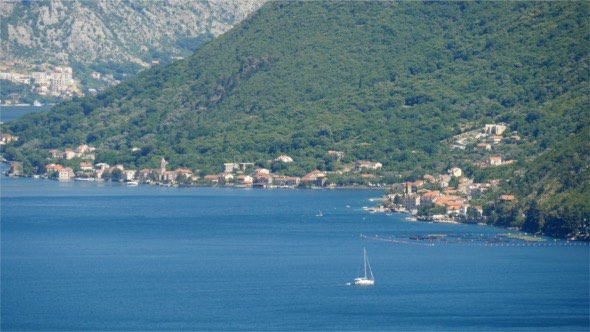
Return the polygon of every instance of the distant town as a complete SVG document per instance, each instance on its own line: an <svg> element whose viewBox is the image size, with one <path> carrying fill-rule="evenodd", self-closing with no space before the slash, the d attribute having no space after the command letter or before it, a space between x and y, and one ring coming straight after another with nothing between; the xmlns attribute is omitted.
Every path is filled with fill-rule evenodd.
<svg viewBox="0 0 590 332"><path fill-rule="evenodd" d="M183 186L220 186L242 188L332 188L341 187L333 179L340 176L353 176L364 180L362 184L353 183L347 187L379 188L389 190L382 205L364 208L369 212L402 213L410 213L415 219L442 222L479 221L483 214L482 206L478 203L478 198L488 192L496 190L503 179L497 179L479 183L466 176L461 168L453 167L447 170L445 174L423 174L419 180L392 184L383 182L379 174L384 165L380 161L359 160L336 171L311 170L302 177L275 173L252 162L226 162L220 165L219 173L205 174L197 169L193 170L186 168L168 169L168 162L162 157L159 169L127 169L121 164L112 165L102 162L96 162L95 147L85 144L63 150L53 149L48 151L48 161L42 174L34 177L68 181L120 181L132 186L141 184L176 187ZM460 150L471 149L487 154L487 159L473 162L474 166L482 168L497 167L514 163L514 160L504 160L502 156L492 153L497 146L503 143L516 143L521 140L514 131L507 137L508 129L505 124L489 124L484 127L458 135L449 140L450 150ZM21 163L13 161L7 175L12 176L25 176ZM3 133L0 137L0 145L9 144L18 140L17 136ZM290 156L283 154L269 162L289 164L296 161ZM514 201L516 197L508 192L496 196L500 203ZM345 155L343 151L329 150L326 155L340 160ZM134 147L131 152L136 152L141 149Z"/></svg>
<svg viewBox="0 0 590 332"><path fill-rule="evenodd" d="M69 100L76 96L84 96L79 87L79 82L73 78L73 69L68 66L55 66L47 64L25 68L18 70L10 69L12 64L2 64L0 67L0 79L12 82L18 84L23 84L30 87L31 92L44 97L55 97L64 100ZM9 98L2 100L2 105L20 105L21 96L17 93L11 93Z"/></svg>
<svg viewBox="0 0 590 332"><path fill-rule="evenodd" d="M38 64L34 64L12 61L0 61L0 80L8 81L14 84L27 86L26 93L22 92L16 92L4 93L0 101L0 105L5 106L42 106L39 102L31 104L26 102L25 95L30 93L34 98L50 100L53 102L70 100L75 97L82 97L87 94L94 95L105 88L119 84L121 80L116 78L112 73L103 73L96 71L88 72L84 74L78 72L74 76L74 70L71 66L65 65L57 65L46 63ZM160 61L157 59L151 62L146 68L154 66L160 65ZM171 58L172 61L182 60L183 57L176 56ZM81 82L80 75L86 77L87 81ZM121 76L127 76L126 73Z"/></svg>
<svg viewBox="0 0 590 332"><path fill-rule="evenodd" d="M266 168L255 167L255 162L228 162L221 165L220 173L200 176L200 171L186 168L168 169L168 162L162 157L160 167L156 169L127 169L121 164L111 165L104 163L94 163L95 157L95 148L84 143L74 149L68 148L62 151L54 149L50 150L51 160L81 160L76 167L66 167L59 163L50 163L45 166L45 173L39 177L64 181L118 181L130 184L145 184L165 186L190 186L205 185L266 188L282 188L323 187L327 186L327 172L316 170L310 172L302 177L286 176L272 173ZM377 170L382 168L382 163L361 160L354 164L354 170L358 172L365 170ZM24 176L21 162L11 162L11 169L6 175L13 176ZM6 144L18 140L18 137L8 134L2 134L0 144ZM273 161L287 163L292 163L293 159L286 155L280 155ZM329 151L329 154L344 155L338 151ZM365 174L373 178L377 178L371 174ZM350 168L343 171L349 172Z"/></svg>
<svg viewBox="0 0 590 332"><path fill-rule="evenodd" d="M455 222L462 221L477 222L483 215L483 209L481 205L476 205L471 202L485 193L496 189L501 181L500 179L487 181L482 183L475 183L473 179L463 176L461 168L453 167L447 171L447 174L424 175L422 179L411 182L407 182L395 185L389 194L384 197L384 203L377 207L368 207L364 209L372 213L379 212L409 213L413 215L407 220L416 220L440 222ZM515 196L510 194L499 195L499 203L511 202L515 201Z"/></svg>

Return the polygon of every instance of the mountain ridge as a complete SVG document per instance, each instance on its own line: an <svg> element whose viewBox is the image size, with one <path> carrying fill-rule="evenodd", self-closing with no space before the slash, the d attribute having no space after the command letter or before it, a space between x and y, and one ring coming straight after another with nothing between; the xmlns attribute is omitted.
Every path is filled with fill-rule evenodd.
<svg viewBox="0 0 590 332"><path fill-rule="evenodd" d="M212 173L227 161L255 162L262 165L286 152L296 161L282 170L287 174L301 175L315 169L335 171L344 164L363 159L382 162L385 173L407 180L430 171L442 172L455 164L478 176L491 178L495 171L474 166L492 153L450 151L443 142L457 134L491 123L506 123L510 133L523 138L504 152L518 162L501 172L539 174L533 164L547 159L545 152L559 146L570 135L578 136L563 153L569 153L583 142L590 126L588 112L588 4L583 2L459 3L376 2L350 3L331 2L266 3L259 11L216 40L208 42L187 59L151 69L93 98L85 98L56 106L50 114L32 115L2 127L21 138L5 152L42 163L46 156L38 151L88 144L97 146L97 160L132 167L157 167L164 156L172 167L186 167ZM520 188L512 186L516 179L504 186L526 197L526 188L538 189L530 179ZM561 190L574 195L587 195L587 188L574 183ZM326 156L328 150L340 150L346 155L340 162ZM513 213L524 210L539 193L527 198ZM589 165L588 156L580 156L578 164ZM557 178L562 173L550 163ZM505 211L498 211L500 225ZM546 210L555 208L542 202ZM507 222L523 222L520 217ZM587 171L579 178L587 180Z"/></svg>
<svg viewBox="0 0 590 332"><path fill-rule="evenodd" d="M408 127L434 127L420 132L429 139L400 141L401 149L415 148L425 141L443 140L452 134L454 125L441 122L430 124L429 120L445 116L445 122L480 122L497 119L515 123L514 129L528 130L524 113L535 113L541 120L550 118L563 111L554 106L552 112L546 114L539 109L566 98L573 100L580 96L567 97L569 92L582 89L578 81L556 86L557 81L583 78L584 72L576 64L584 61L572 59L567 66L553 65L559 75L547 70L546 87L535 86L525 89L527 77L512 68L526 68L531 76L540 74L536 56L548 57L545 52L536 50L537 45L520 45L517 38L508 39L524 53L517 62L505 56L506 46L498 45L497 50L476 38L479 32L472 37L483 51L486 47L495 51L487 57L499 56L491 60L478 56L479 50L461 50L460 41L450 33L441 40L429 31L423 32L418 41L427 55L418 56L403 49L414 40L414 36L405 33L403 43L389 49L383 44L371 52L385 55L394 50L396 60L382 59L366 50L375 46L372 41L356 46L348 44L346 49L359 47L342 56L341 62L335 65L330 63L335 55L319 51L337 47L347 32L359 40L364 40L376 33L363 27L371 15L377 15L380 8L390 8L390 15L401 15L392 10L401 7L412 14L435 15L436 6L431 4L366 6L373 8L371 13L359 18L353 17L364 8L358 5L351 10L337 4L317 4L313 6L272 4L262 11L280 8L303 11L291 15L310 18L308 22L315 22L330 14L326 7L332 6L349 15L344 21L355 25L351 28L341 24L305 31L296 19L288 20L288 15L279 16L283 29L258 23L264 15L256 15L219 41L214 41L185 61L165 68L158 68L111 93L96 98L103 103L125 93L138 94L141 98L130 95L104 109L101 115L112 114L110 108L130 111L140 127L146 124L142 115L151 100L156 103L152 107L163 107L161 123L157 126L150 124L153 131L172 143L170 133L191 122L198 132L203 127L239 131L241 136L247 136L247 130L239 122L258 118L266 121L259 125L271 131L267 123L289 122L290 132L319 123L337 127L340 137L349 137L347 131L367 140L381 142L373 130L369 130L362 125L364 113L373 113L367 119L372 122L378 120L408 122L408 126L389 123L396 130L380 133L384 136L408 134ZM277 144L273 150L290 149L280 133L264 139L263 145ZM573 39L570 45L555 37L553 46L544 48L554 53L558 47L577 47L578 58L585 55ZM107 146L140 144L141 136L129 135L126 142L105 141ZM484 61L491 67L479 69L484 73L469 77L470 67ZM454 15L463 14L459 6L441 6ZM141 107L120 107L129 98L137 100ZM295 28L306 33L305 38L295 36L289 39L290 31ZM362 124L355 128L351 124L337 123L335 118L341 121L353 119ZM514 27L503 28L506 34L511 29L529 29L522 21ZM284 48L275 47L279 36L288 43ZM308 70L315 65L305 59L315 59L322 70ZM109 126L119 128L122 123L113 118ZM394 33L390 31L386 42L392 43ZM407 22L408 26L414 16L402 15ZM193 138L185 142L188 148L195 143ZM560 62L568 55L559 51ZM484 96L478 93L484 87L488 90ZM362 63L378 62L363 68ZM527 103L514 105L519 98ZM363 158L361 149L357 149L358 158ZM339 137L332 140L337 149ZM558 124L573 126L573 121ZM461 75L455 75L452 71L462 70ZM257 26L256 31L250 31L249 26ZM231 154L245 150L238 147ZM440 31L448 25L442 21ZM293 122L297 118L304 126ZM378 149L390 149L382 144ZM551 102L546 106L543 97ZM297 67L308 69L298 72ZM358 144L368 143L359 139ZM485 26L474 29L486 30Z"/></svg>
<svg viewBox="0 0 590 332"><path fill-rule="evenodd" d="M238 22L260 6L261 1L252 0L230 1L168 1L164 2L128 1L117 0L103 2L48 0L31 2L23 1L3 2L0 17L2 17L2 60L28 59L26 61L77 62L88 65L94 62L134 62L144 66L148 66L154 52L168 52L174 55L187 50L175 44L178 38L195 38L203 34L209 34L216 37L228 30L234 22Z"/></svg>
<svg viewBox="0 0 590 332"><path fill-rule="evenodd" d="M57 65L72 67L76 87L86 94L93 94L126 79L151 66L169 63L190 55L199 45L222 34L261 6L265 0L215 1L206 0L194 1L150 1L136 0L88 1L46 0L34 1L16 0L0 2L0 49L0 71L11 76L13 82L18 83L21 76L27 76L34 72L47 71ZM13 99L15 103L37 99L52 103L60 100L31 89L39 83L33 81L31 85L25 84L19 88L32 90L34 94L21 92L17 97L2 92L2 99Z"/></svg>

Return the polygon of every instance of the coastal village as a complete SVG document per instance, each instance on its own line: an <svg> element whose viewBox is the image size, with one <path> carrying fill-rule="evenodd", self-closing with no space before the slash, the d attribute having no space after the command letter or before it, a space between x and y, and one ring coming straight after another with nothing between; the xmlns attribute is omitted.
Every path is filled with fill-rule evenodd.
<svg viewBox="0 0 590 332"><path fill-rule="evenodd" d="M62 181L117 181L132 185L146 184L164 186L221 186L243 188L337 188L336 182L332 181L333 176L353 175L364 180L362 187L387 189L388 193L382 206L366 208L368 212L405 213L413 214L410 219L444 222L454 222L461 220L477 221L483 214L482 205L473 203L481 196L488 192L496 190L502 179L497 179L479 183L466 176L461 168L453 167L447 170L445 174L423 174L421 178L411 182L395 183L381 183L379 174L384 165L379 161L359 160L336 171L311 170L303 176L289 176L271 171L252 162L226 162L219 166L219 173L205 174L197 169L193 170L186 168L169 169L167 161L162 157L159 168L129 169L120 164L110 165L103 162L96 163L95 147L85 144L60 150L55 149L49 150L49 163L45 165L45 172L40 177ZM474 166L484 168L513 164L515 160L505 160L499 155L494 154L494 150L503 142L517 142L521 140L514 132L506 137L508 127L504 124L489 124L484 127L454 137L449 140L451 151L470 149L487 154L487 159L473 162ZM22 164L12 161L11 169L6 175L23 176ZM296 161L291 157L283 154L268 162L289 164ZM0 144L7 144L16 141L18 137L2 133ZM509 193L504 193L499 196L499 203L511 202L515 200L515 196ZM326 155L340 159L344 157L344 151L329 150Z"/></svg>
<svg viewBox="0 0 590 332"><path fill-rule="evenodd" d="M477 221L483 214L483 206L472 204L472 200L476 199L485 193L496 189L502 180L492 180L482 183L475 183L473 179L465 176L460 168L454 167L447 171L447 174L424 175L422 179L411 182L407 182L394 186L391 193L385 196L383 205L372 208L364 208L370 212L385 212L408 213L412 215L408 220L416 220L442 222L454 222L468 220L472 222ZM499 197L500 202L511 202L515 200L515 195L504 194Z"/></svg>
<svg viewBox="0 0 590 332"><path fill-rule="evenodd" d="M131 185L144 184L167 186L192 186L203 185L214 186L268 188L320 188L326 186L328 172L316 170L309 172L304 177L288 176L272 173L269 169L258 167L252 162L231 162L223 163L220 167L220 173L200 175L200 171L186 168L168 169L168 162L162 157L160 167L156 169L127 169L121 164L111 165L104 163L94 163L95 158L94 147L83 144L74 149L68 148L62 151L50 150L51 159L74 160L81 160L76 167L67 167L59 163L50 163L44 166L46 171L42 177L62 181L103 181L108 180L124 182ZM361 160L354 165L356 171L367 170L376 170L382 168L382 163ZM13 176L22 176L22 164L18 162L11 162L11 169L7 174ZM285 163L292 163L293 159L286 155L280 155L273 161Z"/></svg>
<svg viewBox="0 0 590 332"><path fill-rule="evenodd" d="M19 84L29 85L32 92L44 97L57 97L63 100L69 100L75 97L79 97L84 96L79 87L79 82L73 78L73 71L72 67L66 66L57 66L46 64L38 66L29 66L20 70L10 69L16 66L11 63L2 63L0 66L0 80L4 80ZM20 105L20 97L16 92L7 99L1 101L1 105Z"/></svg>
<svg viewBox="0 0 590 332"><path fill-rule="evenodd" d="M114 86L120 83L120 77L116 78L112 73L101 73L97 71L90 72L86 75L88 79L84 87L81 81L80 72L76 72L77 77L74 77L74 70L71 66L65 65L56 65L47 63L33 64L16 61L0 61L0 80L8 81L16 84L28 86L28 90L40 99L46 97L50 100L70 100L75 97L83 97L87 93L95 96L98 92L106 87ZM0 105L5 106L31 106L23 101L23 96L17 92L13 92L6 96L0 101ZM144 65L147 68L161 64L159 60L154 60L149 64ZM172 61L182 60L183 57L176 56L171 58ZM41 106L39 101L32 106Z"/></svg>

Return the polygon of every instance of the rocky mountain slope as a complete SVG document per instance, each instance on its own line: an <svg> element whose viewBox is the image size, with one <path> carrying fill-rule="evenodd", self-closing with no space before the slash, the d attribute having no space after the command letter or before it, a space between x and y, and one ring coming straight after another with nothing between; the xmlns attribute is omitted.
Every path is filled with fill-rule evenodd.
<svg viewBox="0 0 590 332"><path fill-rule="evenodd" d="M222 34L260 6L264 2L259 0L147 1L140 0L76 1L54 0L24 1L1 1L0 6L2 60L19 60L27 62L44 62L71 63L77 62L86 65L104 62L124 63L129 62L146 65L153 59L187 54L201 40Z"/></svg>

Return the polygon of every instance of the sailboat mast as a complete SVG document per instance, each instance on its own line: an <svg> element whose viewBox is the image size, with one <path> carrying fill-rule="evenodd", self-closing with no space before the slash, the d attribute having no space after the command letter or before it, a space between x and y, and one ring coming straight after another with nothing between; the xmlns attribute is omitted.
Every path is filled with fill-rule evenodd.
<svg viewBox="0 0 590 332"><path fill-rule="evenodd" d="M366 280L367 277L367 263L366 248L363 248L364 252L364 276Z"/></svg>
<svg viewBox="0 0 590 332"><path fill-rule="evenodd" d="M367 264L369 268L370 278L372 280L374 280L374 278L370 264L369 259L368 261L368 256L367 259Z"/></svg>

